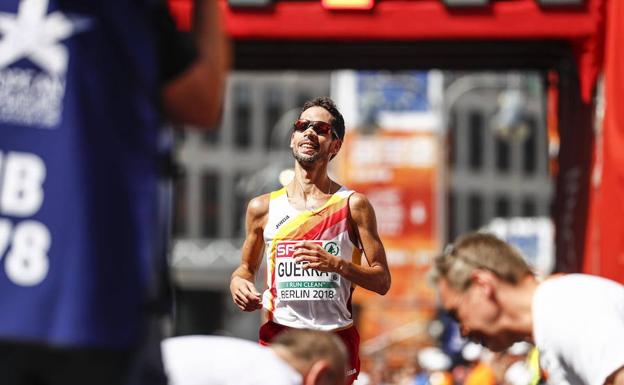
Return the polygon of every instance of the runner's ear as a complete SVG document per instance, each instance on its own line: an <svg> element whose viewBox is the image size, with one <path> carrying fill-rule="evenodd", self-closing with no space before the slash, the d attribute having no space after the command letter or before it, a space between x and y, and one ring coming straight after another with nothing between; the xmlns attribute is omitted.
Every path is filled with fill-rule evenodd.
<svg viewBox="0 0 624 385"><path fill-rule="evenodd" d="M335 155L336 156L340 149L342 144L342 140L335 138L331 145L332 147L332 159Z"/></svg>
<svg viewBox="0 0 624 385"><path fill-rule="evenodd" d="M472 283L477 285L486 296L487 297L491 297L493 294L498 280L495 275L491 272L487 270L483 269L474 269L471 274L471 279Z"/></svg>
<svg viewBox="0 0 624 385"><path fill-rule="evenodd" d="M330 364L325 360L319 360L314 363L311 367L308 372L304 377L303 385L335 385L330 382L329 373Z"/></svg>

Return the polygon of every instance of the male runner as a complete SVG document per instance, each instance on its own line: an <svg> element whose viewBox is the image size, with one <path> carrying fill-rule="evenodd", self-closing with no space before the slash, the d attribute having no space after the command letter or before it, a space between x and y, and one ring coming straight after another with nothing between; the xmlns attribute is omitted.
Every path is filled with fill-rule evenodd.
<svg viewBox="0 0 624 385"><path fill-rule="evenodd" d="M502 351L518 341L534 342L539 351L542 368L548 373L548 383L574 385L624 385L624 286L603 278L580 274L557 276L540 282L517 251L504 242L489 234L473 233L461 237L434 261L431 276L437 287L443 307L460 322L461 331L463 335L495 351Z"/></svg>
<svg viewBox="0 0 624 385"><path fill-rule="evenodd" d="M345 132L344 120L331 98L319 97L304 103L298 120L294 123L290 144L295 160L295 175L292 182L280 190L254 198L249 203L246 216L246 239L243 246L241 264L233 273L230 287L233 300L241 310L252 311L265 307L269 320L260 329L260 343L269 344L275 335L288 328L305 328L334 331L343 339L351 357L346 380L347 385L355 380L359 371L359 336L353 324L351 305L352 292L357 285L384 295L389 290L391 280L384 249L377 232L374 209L365 196L347 188L330 179L327 173L328 162L339 152ZM254 285L257 271L261 263L263 247L267 260L267 289L262 297ZM359 264L363 253L369 265Z"/></svg>

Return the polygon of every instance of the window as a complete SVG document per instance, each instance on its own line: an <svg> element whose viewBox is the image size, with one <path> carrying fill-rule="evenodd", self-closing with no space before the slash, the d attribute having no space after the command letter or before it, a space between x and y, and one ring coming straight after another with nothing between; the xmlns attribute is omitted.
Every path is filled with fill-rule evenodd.
<svg viewBox="0 0 624 385"><path fill-rule="evenodd" d="M233 92L234 116L233 114L234 124L234 142L236 147L241 148L246 148L250 146L251 142L251 133L250 129L251 121L251 97L250 93L251 91L249 86L244 84L237 84Z"/></svg>
<svg viewBox="0 0 624 385"><path fill-rule="evenodd" d="M484 130L483 117L478 111L473 111L469 113L469 123L468 127L469 131L469 147L470 151L469 156L469 162L471 170L480 170L483 166L483 140Z"/></svg>
<svg viewBox="0 0 624 385"><path fill-rule="evenodd" d="M508 197L502 196L500 196L496 198L495 205L495 216L497 217L504 218L509 217L511 213L510 210L510 202Z"/></svg>
<svg viewBox="0 0 624 385"><path fill-rule="evenodd" d="M202 220L203 218L202 236L209 238L214 238L218 236L219 212L220 208L219 201L219 195L218 197L220 179L217 173L211 172L203 174L202 181L202 193L203 213Z"/></svg>
<svg viewBox="0 0 624 385"><path fill-rule="evenodd" d="M528 133L526 138L523 144L523 166L522 164L523 172L527 175L531 175L537 173L537 132L537 128L535 119L528 119L527 124L527 129Z"/></svg>
<svg viewBox="0 0 624 385"><path fill-rule="evenodd" d="M282 143L274 140L275 131L278 129L277 124L278 124L283 112L282 105L282 94L278 87L269 87L266 91L265 95L266 105L265 103L266 124L267 128L265 138L265 146L266 150L279 149Z"/></svg>

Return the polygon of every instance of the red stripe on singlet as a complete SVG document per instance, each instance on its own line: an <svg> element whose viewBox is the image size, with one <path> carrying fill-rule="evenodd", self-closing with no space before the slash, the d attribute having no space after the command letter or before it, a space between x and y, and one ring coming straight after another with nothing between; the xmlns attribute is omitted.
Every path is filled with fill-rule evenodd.
<svg viewBox="0 0 624 385"><path fill-rule="evenodd" d="M342 202L346 204L342 208L332 214L320 222L303 235L300 239L304 240L308 240L317 239L320 234L327 228L332 226L338 223L342 220L347 218L348 210L348 206L346 201Z"/></svg>

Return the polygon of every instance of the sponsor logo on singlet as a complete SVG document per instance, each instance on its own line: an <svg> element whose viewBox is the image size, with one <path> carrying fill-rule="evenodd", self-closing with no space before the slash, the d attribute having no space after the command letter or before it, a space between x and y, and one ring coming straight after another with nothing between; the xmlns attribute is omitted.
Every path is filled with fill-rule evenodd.
<svg viewBox="0 0 624 385"><path fill-rule="evenodd" d="M277 297L282 301L319 301L317 300L329 301L337 299L337 289L340 283L340 275L333 273L325 272L313 269L305 269L305 263L294 262L293 254L295 250L295 245L300 241L279 241L276 246L275 286L277 291ZM310 242L318 245L332 254L339 256L339 248L336 242L321 240L309 241Z"/></svg>
<svg viewBox="0 0 624 385"><path fill-rule="evenodd" d="M323 247L327 252L335 256L341 255L340 254L340 250L338 244L335 242L331 241L324 244Z"/></svg>
<svg viewBox="0 0 624 385"><path fill-rule="evenodd" d="M289 219L291 218L289 217L291 216L287 215L277 223L275 227L277 229L282 225Z"/></svg>

